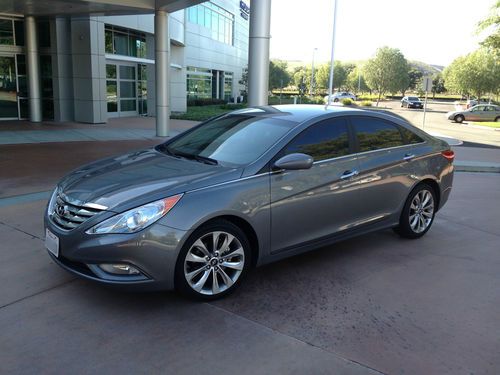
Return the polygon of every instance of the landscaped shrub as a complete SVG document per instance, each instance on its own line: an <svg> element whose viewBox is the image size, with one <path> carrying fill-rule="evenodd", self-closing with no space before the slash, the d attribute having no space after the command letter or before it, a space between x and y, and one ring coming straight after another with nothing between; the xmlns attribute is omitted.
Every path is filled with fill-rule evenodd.
<svg viewBox="0 0 500 375"><path fill-rule="evenodd" d="M227 103L220 106L221 109L225 109L232 110L242 109L247 107L247 104L240 103L236 104Z"/></svg>
<svg viewBox="0 0 500 375"><path fill-rule="evenodd" d="M187 102L187 106L202 106L209 105L226 104L226 101L221 99L209 98L198 98L194 99L188 99Z"/></svg>
<svg viewBox="0 0 500 375"><path fill-rule="evenodd" d="M341 103L346 106L354 105L353 104L353 100L349 98L345 98L341 100Z"/></svg>
<svg viewBox="0 0 500 375"><path fill-rule="evenodd" d="M372 101L367 100L363 100L361 103L361 106L370 107L372 106Z"/></svg>

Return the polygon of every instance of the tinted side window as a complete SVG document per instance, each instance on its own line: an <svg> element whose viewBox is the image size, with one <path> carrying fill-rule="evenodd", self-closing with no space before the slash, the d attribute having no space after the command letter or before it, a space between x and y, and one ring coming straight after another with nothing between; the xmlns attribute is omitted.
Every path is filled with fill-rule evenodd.
<svg viewBox="0 0 500 375"><path fill-rule="evenodd" d="M345 119L328 119L311 126L300 134L285 148L284 155L295 153L302 153L307 154L313 157L314 161L318 161L343 156L349 154L349 140L347 123Z"/></svg>
<svg viewBox="0 0 500 375"><path fill-rule="evenodd" d="M351 120L354 126L358 141L360 153L361 152L400 146L404 145L401 133L397 127L381 119L365 117L353 117Z"/></svg>
<svg viewBox="0 0 500 375"><path fill-rule="evenodd" d="M424 142L424 140L417 135L411 131L405 128L403 128L401 127L400 129L403 134L404 138L405 138L406 144L415 144Z"/></svg>

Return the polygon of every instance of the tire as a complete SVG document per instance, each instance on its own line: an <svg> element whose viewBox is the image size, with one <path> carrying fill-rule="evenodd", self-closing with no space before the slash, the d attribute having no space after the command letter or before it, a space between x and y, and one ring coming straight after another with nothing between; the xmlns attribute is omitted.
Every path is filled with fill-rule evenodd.
<svg viewBox="0 0 500 375"><path fill-rule="evenodd" d="M465 120L465 119L463 115L457 115L458 116L455 116L454 120L456 121L454 122L461 123Z"/></svg>
<svg viewBox="0 0 500 375"><path fill-rule="evenodd" d="M334 98L333 102L337 102L340 100L338 98Z"/></svg>
<svg viewBox="0 0 500 375"><path fill-rule="evenodd" d="M414 188L409 195L406 201L401 214L398 227L394 228L396 233L405 238L414 239L422 237L430 228L434 220L436 209L436 195L432 187L425 183L421 183ZM424 203L421 206L418 202Z"/></svg>
<svg viewBox="0 0 500 375"><path fill-rule="evenodd" d="M496 117L498 118L495 118L495 122L500 122L500 117Z"/></svg>
<svg viewBox="0 0 500 375"><path fill-rule="evenodd" d="M185 243L178 256L175 269L175 287L181 294L200 300L213 300L223 297L237 289L249 269L251 261L251 251L248 239L243 231L237 226L226 220L218 220L196 229ZM214 243L218 244L214 249Z"/></svg>

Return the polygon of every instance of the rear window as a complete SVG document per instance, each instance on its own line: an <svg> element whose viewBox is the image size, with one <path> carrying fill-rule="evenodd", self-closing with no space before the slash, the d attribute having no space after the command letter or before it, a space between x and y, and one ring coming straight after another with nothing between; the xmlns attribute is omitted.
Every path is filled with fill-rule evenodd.
<svg viewBox="0 0 500 375"><path fill-rule="evenodd" d="M424 140L420 137L414 133L412 131L402 127L400 127L400 129L403 135L406 144L415 144L424 142Z"/></svg>
<svg viewBox="0 0 500 375"><path fill-rule="evenodd" d="M383 120L377 118L365 117L354 117L350 120L354 126L358 142L359 150L361 152L371 151L375 150L401 146L405 144L401 133L398 127Z"/></svg>

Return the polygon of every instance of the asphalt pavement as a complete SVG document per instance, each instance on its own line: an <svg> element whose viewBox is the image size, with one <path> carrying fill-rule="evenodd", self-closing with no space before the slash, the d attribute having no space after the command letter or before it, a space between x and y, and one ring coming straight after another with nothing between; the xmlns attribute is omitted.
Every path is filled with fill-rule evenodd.
<svg viewBox="0 0 500 375"><path fill-rule="evenodd" d="M171 292L137 294L111 289L72 277L52 262L44 247L43 213L50 190L61 177L72 169L96 159L154 145L161 141L153 136L123 140L22 143L0 146L0 374L103 374L112 373L183 374L271 374L498 374L500 370L500 272L500 227L497 222L500 209L500 173L456 173L453 190L448 203L438 214L431 230L420 240L403 240L389 230L363 236L251 271L244 285L233 296L211 303L192 302ZM455 148L457 159L489 163L498 161L500 149L481 142L480 138ZM134 129L138 126L131 119L124 128Z"/></svg>

